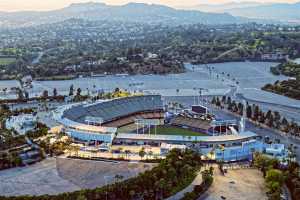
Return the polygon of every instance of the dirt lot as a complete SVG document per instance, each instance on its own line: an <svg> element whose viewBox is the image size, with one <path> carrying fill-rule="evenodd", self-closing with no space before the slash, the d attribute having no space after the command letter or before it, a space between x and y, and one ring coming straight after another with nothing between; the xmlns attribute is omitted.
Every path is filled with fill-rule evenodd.
<svg viewBox="0 0 300 200"><path fill-rule="evenodd" d="M228 170L228 173L224 176L220 174L219 170L215 169L214 182L210 189L198 200L220 200L222 195L228 200L267 200L266 191L262 174L258 170L254 169L244 169Z"/></svg>
<svg viewBox="0 0 300 200"><path fill-rule="evenodd" d="M116 174L121 175L126 179L127 178L132 177L139 173L152 168L153 164L134 163L122 162L117 163L94 161L74 160L63 158L56 158L58 159L51 158L35 164L31 166L0 171L0 195L10 196L27 195L56 194L64 192L68 192L78 190L82 188L93 188L107 184L116 181L115 176Z"/></svg>

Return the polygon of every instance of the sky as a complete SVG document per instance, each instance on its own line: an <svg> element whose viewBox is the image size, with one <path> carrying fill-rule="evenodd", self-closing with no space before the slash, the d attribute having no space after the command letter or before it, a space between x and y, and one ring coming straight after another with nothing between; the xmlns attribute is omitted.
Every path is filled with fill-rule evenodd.
<svg viewBox="0 0 300 200"><path fill-rule="evenodd" d="M224 3L234 1L232 0L0 0L0 11L9 11L32 10L51 10L60 8L65 7L73 3L88 2L92 1L97 2L102 2L115 5L125 4L129 2L137 2L150 3L161 4L171 6L187 6L205 3L212 4ZM234 0L240 2L246 1L269 2L286 2L291 3L296 2L300 0Z"/></svg>

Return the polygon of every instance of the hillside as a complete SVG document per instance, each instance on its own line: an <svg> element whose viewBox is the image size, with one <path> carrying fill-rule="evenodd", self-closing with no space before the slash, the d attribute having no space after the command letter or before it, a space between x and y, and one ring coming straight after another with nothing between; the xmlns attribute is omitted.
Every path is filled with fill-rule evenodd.
<svg viewBox="0 0 300 200"><path fill-rule="evenodd" d="M224 14L208 13L197 11L178 10L165 6L152 4L132 3L120 6L113 6L102 3L79 3L77 4L72 4L68 7L59 10L40 12L29 11L23 12L8 12L10 13L2 12L0 14L0 26L8 28L23 27L58 22L73 18L79 19L96 20L121 21L126 22L140 22L154 24L176 25L200 23L207 24L219 24L240 23L248 21L238 17L234 17L229 14Z"/></svg>
<svg viewBox="0 0 300 200"><path fill-rule="evenodd" d="M268 19L281 21L296 22L300 23L300 2L293 4L282 3L267 5L262 5L249 7L237 8L229 9L225 11L235 16L247 17L248 18L253 18Z"/></svg>
<svg viewBox="0 0 300 200"><path fill-rule="evenodd" d="M227 10L232 9L247 8L251 7L255 7L263 5L269 5L265 3L254 2L248 1L250 2L232 2L221 4L199 4L192 6L178 6L179 9L192 10L196 10L204 12L221 13L225 13Z"/></svg>
<svg viewBox="0 0 300 200"><path fill-rule="evenodd" d="M284 81L277 81L273 84L268 84L266 85L261 89L272 92L293 98L299 100L300 100L300 65L295 63L289 62L287 63L281 64L276 67L271 68L271 72L276 75L280 75L281 74L292 77L288 80Z"/></svg>

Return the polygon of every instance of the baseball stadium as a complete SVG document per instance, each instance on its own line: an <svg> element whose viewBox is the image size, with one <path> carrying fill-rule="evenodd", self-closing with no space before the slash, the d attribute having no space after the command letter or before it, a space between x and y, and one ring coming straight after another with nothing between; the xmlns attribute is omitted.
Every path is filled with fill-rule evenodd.
<svg viewBox="0 0 300 200"><path fill-rule="evenodd" d="M263 142L260 141L255 133L249 131L245 131L245 124L244 119L240 122L221 120L217 120L212 117L207 117L209 112L207 108L200 106L193 107L189 110L183 110L177 113L170 113L163 99L160 95L141 95L135 96L118 98L106 100L100 100L93 102L76 103L58 108L53 113L53 118L62 125L64 132L76 141L90 144L99 145L102 149L105 145L109 151L113 146L124 147L154 147L160 149L160 154L164 155L173 148L191 148L197 151L207 158L213 160L233 161L251 159L253 152L258 151L263 151Z"/></svg>

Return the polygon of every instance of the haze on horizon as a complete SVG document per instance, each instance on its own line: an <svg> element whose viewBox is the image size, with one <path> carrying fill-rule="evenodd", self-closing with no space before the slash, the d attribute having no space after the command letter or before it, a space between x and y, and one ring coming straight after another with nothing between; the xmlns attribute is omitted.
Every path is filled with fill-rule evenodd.
<svg viewBox="0 0 300 200"><path fill-rule="evenodd" d="M293 3L300 1L298 0L242 0L185 0L184 3L180 0L26 0L26 2L24 5L24 0L0 0L0 11L23 11L34 10L38 11L45 10L52 10L62 8L67 6L73 3L91 2L102 2L113 5L120 5L125 4L130 2L149 3L161 4L175 7L176 6L190 6L200 4L216 4L232 2L247 2L251 1L256 2L264 2L268 3L272 2Z"/></svg>

